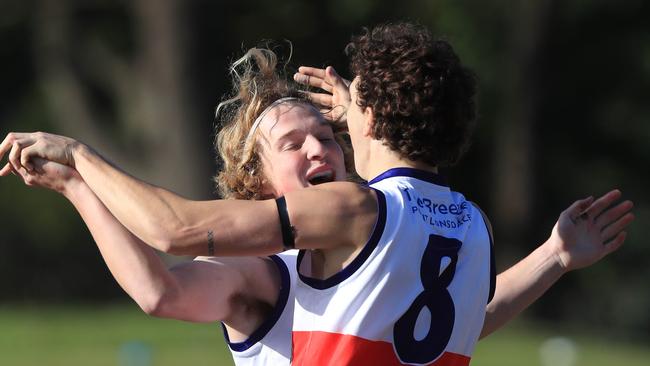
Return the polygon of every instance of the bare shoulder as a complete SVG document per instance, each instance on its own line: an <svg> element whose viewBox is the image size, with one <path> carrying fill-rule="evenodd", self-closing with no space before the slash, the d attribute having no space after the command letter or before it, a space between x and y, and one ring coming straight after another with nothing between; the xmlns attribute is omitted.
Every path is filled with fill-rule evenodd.
<svg viewBox="0 0 650 366"><path fill-rule="evenodd" d="M313 189L330 191L337 192L345 192L351 194L369 194L372 190L368 186L352 182L331 182L308 188Z"/></svg>
<svg viewBox="0 0 650 366"><path fill-rule="evenodd" d="M232 295L238 297L272 304L275 303L281 284L279 270L273 260L267 257L216 257L202 256L195 258L195 262L201 262L211 264L218 267L219 277L225 279L232 283Z"/></svg>
<svg viewBox="0 0 650 366"><path fill-rule="evenodd" d="M296 247L303 249L332 249L344 246L358 247L363 245L367 240L376 222L378 212L377 197L373 190L365 186L349 182L332 182L291 192L286 195L291 222L296 234Z"/></svg>
<svg viewBox="0 0 650 366"><path fill-rule="evenodd" d="M353 215L357 215L363 212L375 212L377 205L377 199L375 191L366 186L350 182L330 182L295 192L297 193L301 192L309 196L306 202L312 201L312 193L317 202L333 212L347 212Z"/></svg>
<svg viewBox="0 0 650 366"><path fill-rule="evenodd" d="M243 341L262 325L278 301L281 285L279 269L272 259L264 257L197 257L193 262L195 267L201 267L204 273L209 273L200 283L192 282L197 294L191 302L195 312L207 313L212 312L216 313L208 319L223 321L231 338ZM202 306L197 308L197 299L201 300Z"/></svg>

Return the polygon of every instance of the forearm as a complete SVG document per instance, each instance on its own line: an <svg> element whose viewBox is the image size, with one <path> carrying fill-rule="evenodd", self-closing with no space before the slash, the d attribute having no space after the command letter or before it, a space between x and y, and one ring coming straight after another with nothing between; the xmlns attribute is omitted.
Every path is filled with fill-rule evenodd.
<svg viewBox="0 0 650 366"><path fill-rule="evenodd" d="M115 217L130 231L148 244L160 250L177 255L208 255L229 256L266 255L281 252L283 243L275 200L251 201L233 200L191 201L170 192L135 179L111 165L87 146L79 144L73 150L73 158L75 167L86 183ZM290 191L285 195L292 223L296 233L295 242L297 248L322 248L346 245L360 245L366 241L377 217L377 201L371 190L349 183L337 182L328 184L326 188ZM339 230L344 226L358 228L353 230Z"/></svg>
<svg viewBox="0 0 650 366"><path fill-rule="evenodd" d="M529 306L548 290L565 272L557 259L548 242L540 246L528 256L507 270L497 276L495 296L487 307L485 320L481 335L482 338L492 333L507 323Z"/></svg>
<svg viewBox="0 0 650 366"><path fill-rule="evenodd" d="M282 251L282 238L274 200L256 201L215 200L211 201L190 201L171 192L148 184L132 177L110 164L88 146L67 137L38 132L34 133L11 133L0 145L0 158L10 150L10 163L0 170L0 175L4 176L13 169L26 168L25 182L37 182L41 180L33 174L33 161L37 158L75 168L89 187L114 217L132 233L149 245L169 253L183 255L265 255Z"/></svg>
<svg viewBox="0 0 650 366"><path fill-rule="evenodd" d="M206 247L207 233L201 233L201 238L184 238L185 242L200 242L200 250L189 248L180 249L176 240L178 233L188 226L186 217L181 210L189 201L171 192L149 184L132 177L106 161L90 148L84 145L77 145L73 151L75 167L88 185L110 212L131 232L148 244L162 251L185 255L196 255L205 254Z"/></svg>
<svg viewBox="0 0 650 366"><path fill-rule="evenodd" d="M152 248L146 245L120 224L84 182L80 181L69 184L64 194L74 205L89 229L111 273L119 284L140 306L146 313L155 314L160 311L161 304L178 293L178 283Z"/></svg>

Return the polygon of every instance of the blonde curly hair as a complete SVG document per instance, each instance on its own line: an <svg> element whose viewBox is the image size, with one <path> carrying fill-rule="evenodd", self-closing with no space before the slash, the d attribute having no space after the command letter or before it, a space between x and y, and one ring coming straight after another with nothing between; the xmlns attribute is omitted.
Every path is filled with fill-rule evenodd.
<svg viewBox="0 0 650 366"><path fill-rule="evenodd" d="M272 50L263 48L250 48L245 55L231 64L230 71L232 77L233 89L231 96L219 104L216 111L217 125L220 129L216 136L215 147L222 169L214 178L219 192L223 198L246 199L261 199L264 178L259 157L259 146L254 136L247 138L257 117L276 100L288 97L297 98L296 102L310 103L303 94L276 71L278 61L276 55ZM250 138L253 143L247 142Z"/></svg>
<svg viewBox="0 0 650 366"><path fill-rule="evenodd" d="M218 132L215 139L215 147L221 170L214 178L218 191L222 198L231 199L263 199L262 190L265 180L259 154L261 148L255 137L255 132L249 136L256 119L276 101L282 98L296 98L289 103L304 103L312 105L303 92L296 88L296 84L287 80L284 69L282 73L277 72L278 62L276 54L268 48L252 48L230 66L233 88L232 94L218 105L216 115ZM337 141L344 153L346 169L349 174L355 170L346 127L337 123L330 123Z"/></svg>

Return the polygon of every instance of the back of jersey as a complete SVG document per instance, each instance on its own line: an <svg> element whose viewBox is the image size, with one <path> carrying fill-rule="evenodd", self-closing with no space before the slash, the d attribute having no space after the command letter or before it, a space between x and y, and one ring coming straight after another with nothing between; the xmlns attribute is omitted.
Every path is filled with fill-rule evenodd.
<svg viewBox="0 0 650 366"><path fill-rule="evenodd" d="M294 321L294 365L321 347L329 347L324 360L311 360L309 364L326 365L379 364L468 365L482 328L486 307L494 288L494 275L490 234L480 211L459 193L451 191L437 175L417 170L400 168L390 170L368 183L376 191L379 203L379 218L371 238L357 258L341 272L348 272L335 283L305 278L301 274L297 287L296 317ZM306 347L296 335L296 331L308 331L310 336ZM337 355L335 359L326 355Z"/></svg>

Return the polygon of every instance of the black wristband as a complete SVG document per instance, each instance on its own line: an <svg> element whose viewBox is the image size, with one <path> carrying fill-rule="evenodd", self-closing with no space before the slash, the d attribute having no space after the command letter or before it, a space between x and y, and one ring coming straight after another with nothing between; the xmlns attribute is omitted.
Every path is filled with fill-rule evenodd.
<svg viewBox="0 0 650 366"><path fill-rule="evenodd" d="M285 250L294 249L295 247L294 234L294 230L290 223L290 221L286 205L286 201L284 196L283 196L275 200L277 205L280 222L281 229L283 242L283 246Z"/></svg>

